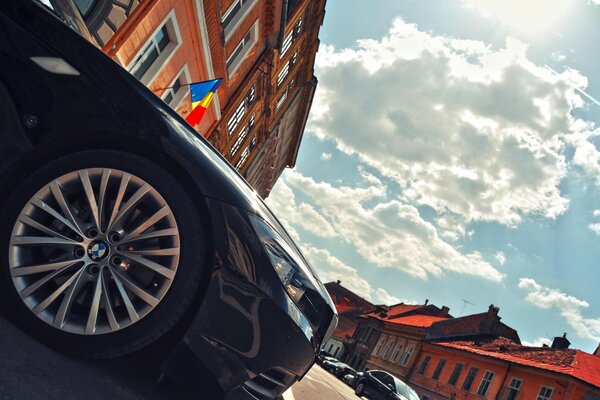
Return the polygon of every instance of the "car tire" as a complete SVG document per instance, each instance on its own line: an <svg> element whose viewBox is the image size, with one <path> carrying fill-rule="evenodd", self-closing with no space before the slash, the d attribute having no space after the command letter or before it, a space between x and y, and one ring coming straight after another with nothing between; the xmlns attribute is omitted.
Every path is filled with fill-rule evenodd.
<svg viewBox="0 0 600 400"><path fill-rule="evenodd" d="M362 383L360 383L356 386L355 393L358 397L362 397L364 393L364 384Z"/></svg>
<svg viewBox="0 0 600 400"><path fill-rule="evenodd" d="M9 318L28 333L51 347L70 354L98 358L111 357L133 352L160 339L181 321L198 295L207 266L207 223L190 195L170 173L153 162L139 156L118 151L97 150L69 154L42 166L22 179L9 196L0 214L0 299Z"/></svg>

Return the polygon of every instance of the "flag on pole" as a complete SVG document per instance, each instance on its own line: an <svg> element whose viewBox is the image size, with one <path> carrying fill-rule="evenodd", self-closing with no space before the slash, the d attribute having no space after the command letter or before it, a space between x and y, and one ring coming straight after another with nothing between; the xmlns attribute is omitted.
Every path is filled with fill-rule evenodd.
<svg viewBox="0 0 600 400"><path fill-rule="evenodd" d="M192 105L192 110L185 120L192 126L197 125L202 119L206 110L223 78L221 78L212 80L194 83L190 84L190 89Z"/></svg>

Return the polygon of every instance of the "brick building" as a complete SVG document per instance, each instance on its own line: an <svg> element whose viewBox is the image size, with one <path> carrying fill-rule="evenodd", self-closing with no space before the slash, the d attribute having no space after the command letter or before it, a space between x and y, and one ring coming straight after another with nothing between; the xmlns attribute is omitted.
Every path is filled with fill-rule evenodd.
<svg viewBox="0 0 600 400"><path fill-rule="evenodd" d="M505 337L476 340L436 340L425 342L416 368L410 376L409 383L417 392L422 400L462 399L467 400L495 399L502 400L527 399L542 400L600 400L600 357L577 350L568 349L559 336L550 347L527 347Z"/></svg>
<svg viewBox="0 0 600 400"><path fill-rule="evenodd" d="M250 183L262 197L266 197L284 169L295 165L297 154L317 83L312 71L319 43L318 34L324 15L325 0L171 0L111 0L107 1L75 0L92 34L103 51L129 71L184 117L191 111L188 83L216 78L224 79L202 122L196 127Z"/></svg>
<svg viewBox="0 0 600 400"><path fill-rule="evenodd" d="M335 305L339 316L338 324L332 335L322 347L326 352L339 359L344 356L346 344L353 335L358 325L358 317L376 308L373 304L341 285L341 280L336 282L325 283L325 286Z"/></svg>

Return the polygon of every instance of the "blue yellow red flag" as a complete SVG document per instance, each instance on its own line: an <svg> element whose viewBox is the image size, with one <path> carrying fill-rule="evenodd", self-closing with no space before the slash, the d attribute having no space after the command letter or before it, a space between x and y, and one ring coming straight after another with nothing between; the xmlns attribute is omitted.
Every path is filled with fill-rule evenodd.
<svg viewBox="0 0 600 400"><path fill-rule="evenodd" d="M218 87L222 81L222 78L212 80L194 83L190 84L190 89L192 105L192 110L185 120L192 126L196 125L200 122Z"/></svg>

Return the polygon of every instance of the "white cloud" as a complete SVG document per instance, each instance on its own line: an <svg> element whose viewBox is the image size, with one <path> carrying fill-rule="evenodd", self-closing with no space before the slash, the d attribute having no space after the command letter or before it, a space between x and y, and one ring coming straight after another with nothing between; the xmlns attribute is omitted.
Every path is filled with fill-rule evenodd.
<svg viewBox="0 0 600 400"><path fill-rule="evenodd" d="M543 345L547 345L550 346L552 342L552 340L544 337L538 337L531 342L523 340L522 343L524 346L537 347L543 347Z"/></svg>
<svg viewBox="0 0 600 400"><path fill-rule="evenodd" d="M307 258L312 266L316 269L320 279L324 282L341 280L343 286L368 300L372 299L372 294L373 290L370 284L363 278L359 276L356 268L349 266L334 256L327 250L317 248L311 245L301 246L304 254Z"/></svg>
<svg viewBox="0 0 600 400"><path fill-rule="evenodd" d="M295 196L292 190L283 182L277 185L278 190L271 192L266 202L272 207L278 211L278 215L283 216L281 219L285 221L286 228L291 228L295 240L299 239L297 232L294 228L298 226L315 235L326 238L336 237L336 233L334 229L312 205L304 202L296 202Z"/></svg>
<svg viewBox="0 0 600 400"><path fill-rule="evenodd" d="M380 40L361 40L356 49L337 50L331 46L323 46L318 53L317 65L320 82L308 126L318 137L333 139L340 150L355 155L382 174L397 181L403 189L403 196L412 203L430 205L441 215L457 216L465 223L472 221L495 221L508 225L517 225L525 214L534 214L555 218L566 210L569 201L560 194L559 185L567 171L564 149L565 137L581 130L582 125L571 116L571 110L584 104L574 88L584 89L588 81L576 71L570 70L557 74L528 60L526 44L508 38L505 48L495 50L478 41L462 40L431 35L401 20L396 20L388 34ZM455 230L445 236L460 235Z"/></svg>
<svg viewBox="0 0 600 400"><path fill-rule="evenodd" d="M560 314L573 329L579 337L596 341L600 340L600 318L585 318L582 314L582 310L589 307L589 303L564 293L557 289L545 287L537 283L534 279L528 278L521 278L519 282L518 287L527 291L526 301L541 309L556 309Z"/></svg>
<svg viewBox="0 0 600 400"><path fill-rule="evenodd" d="M448 272L471 275L494 281L501 281L505 276L483 259L479 252L462 253L442 239L433 225L423 220L415 207L395 200L383 201L371 206L364 205L374 200L380 200L386 193L382 187L371 185L365 188L337 187L325 182L317 182L294 171L288 171L283 175L284 179L275 186L271 195L276 199L284 197L286 201L278 201L271 204L279 214L299 225L306 223L300 215L290 215L301 211L294 203L295 196L292 190L309 199L318 215L323 218L332 231L337 233L342 240L353 245L358 253L367 261L377 266L395 268L405 272L412 276L426 279L430 276L442 276ZM316 228L313 233L320 233Z"/></svg>
<svg viewBox="0 0 600 400"><path fill-rule="evenodd" d="M588 0L588 4L591 4L600 5L600 0Z"/></svg>
<svg viewBox="0 0 600 400"><path fill-rule="evenodd" d="M387 305L391 305L396 304L400 302L400 298L390 295L385 289L381 288L377 288L375 291L376 298L383 304Z"/></svg>
<svg viewBox="0 0 600 400"><path fill-rule="evenodd" d="M331 159L332 155L331 153L323 152L321 155L321 159L324 160L329 160Z"/></svg>
<svg viewBox="0 0 600 400"><path fill-rule="evenodd" d="M594 232L596 234L600 236L600 223L593 223L588 225L588 228Z"/></svg>
<svg viewBox="0 0 600 400"><path fill-rule="evenodd" d="M504 265L506 261L506 257L504 253L502 251L498 251L494 256L496 260L497 260L500 265Z"/></svg>
<svg viewBox="0 0 600 400"><path fill-rule="evenodd" d="M593 212L593 216L596 217L600 217L600 210L596 209L598 210L594 210Z"/></svg>

